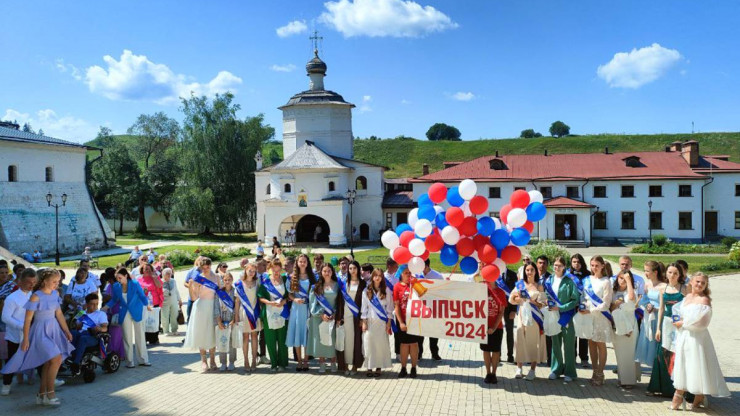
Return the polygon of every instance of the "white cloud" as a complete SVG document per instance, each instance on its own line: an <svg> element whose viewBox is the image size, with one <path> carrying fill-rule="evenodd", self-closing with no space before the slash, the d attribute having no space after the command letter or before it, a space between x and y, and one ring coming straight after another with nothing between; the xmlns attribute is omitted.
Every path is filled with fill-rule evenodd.
<svg viewBox="0 0 740 416"><path fill-rule="evenodd" d="M82 80L82 75L80 70L76 66L64 62L65 59L59 58L55 60L54 65L56 69L63 73L69 73L74 79L78 81Z"/></svg>
<svg viewBox="0 0 740 416"><path fill-rule="evenodd" d="M295 70L296 66L293 64L281 65L273 64L270 69L273 71L280 72L291 72Z"/></svg>
<svg viewBox="0 0 740 416"><path fill-rule="evenodd" d="M400 103L405 105L410 104L410 101L405 99L403 99L400 101L402 102Z"/></svg>
<svg viewBox="0 0 740 416"><path fill-rule="evenodd" d="M457 92L450 97L453 99L459 101L468 101L472 100L477 97L471 92Z"/></svg>
<svg viewBox="0 0 740 416"><path fill-rule="evenodd" d="M26 123L30 123L31 127L37 132L42 128L44 135L75 142L82 142L90 140L94 138L98 131L98 127L82 119L77 118L70 115L60 116L52 109L45 109L38 111L34 115L18 111L14 109L6 109L5 115L1 118L7 121L17 121L21 126Z"/></svg>
<svg viewBox="0 0 740 416"><path fill-rule="evenodd" d="M180 97L189 97L192 92L198 96L211 96L224 93L228 91L235 92L237 86L242 84L242 79L227 71L221 71L210 81L206 83L199 83L184 75L175 73L166 65L152 62L145 55L135 55L129 50L124 50L119 61L107 54L103 59L107 65L107 69L97 66L87 67L85 81L91 92L102 95L113 100L150 101L160 104L173 104L178 102Z"/></svg>
<svg viewBox="0 0 740 416"><path fill-rule="evenodd" d="M620 52L615 54L611 61L598 67L597 74L602 79L611 87L636 89L659 78L680 61L685 58L676 50L665 48L655 43L649 46L627 52Z"/></svg>
<svg viewBox="0 0 740 416"><path fill-rule="evenodd" d="M277 28L276 32L279 37L284 38L295 35L303 33L307 31L307 26L305 21L294 20L290 22L284 26Z"/></svg>
<svg viewBox="0 0 740 416"><path fill-rule="evenodd" d="M379 37L420 37L428 34L458 27L457 23L453 22L450 17L430 6L422 6L414 1L392 0L339 0L323 3L327 10L320 15L319 21L328 25L341 33L346 37L360 36Z"/></svg>
<svg viewBox="0 0 740 416"><path fill-rule="evenodd" d="M360 107L359 111L362 113L368 112L372 111L372 106L371 108L370 103L372 100L372 96L368 95L364 95L362 99L362 104Z"/></svg>

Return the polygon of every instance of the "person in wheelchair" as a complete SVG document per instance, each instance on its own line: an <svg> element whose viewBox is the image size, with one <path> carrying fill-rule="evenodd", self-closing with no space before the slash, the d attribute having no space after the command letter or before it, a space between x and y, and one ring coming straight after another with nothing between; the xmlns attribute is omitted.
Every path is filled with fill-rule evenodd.
<svg viewBox="0 0 740 416"><path fill-rule="evenodd" d="M73 355L73 361L70 367L73 374L78 374L80 371L80 365L84 356L86 349L98 345L98 335L107 332L108 326L108 321L107 314L103 311L99 310L99 298L97 293L90 293L85 298L85 314L77 318L76 323L76 329L71 331L73 335L73 344L75 348Z"/></svg>

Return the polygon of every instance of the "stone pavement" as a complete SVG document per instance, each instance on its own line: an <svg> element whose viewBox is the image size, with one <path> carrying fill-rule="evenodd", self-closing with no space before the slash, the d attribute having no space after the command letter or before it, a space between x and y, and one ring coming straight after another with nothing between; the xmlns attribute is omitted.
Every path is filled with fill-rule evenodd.
<svg viewBox="0 0 740 416"><path fill-rule="evenodd" d="M272 374L267 366L260 366L257 373L245 376L240 372L199 374L198 354L181 348L182 337L161 337L161 346L149 349L152 367L122 368L115 374L99 374L91 385L75 379L59 389L62 406L56 410L35 406L34 395L38 386L14 386L10 397L0 397L0 415L34 415L49 413L80 416L107 414L168 415L228 415L254 411L273 415L292 414L343 415L347 414L466 415L624 415L628 414L661 415L668 413L668 399L644 396L649 374L632 391L623 391L616 386L616 375L610 373L616 362L612 348L608 351L607 381L602 388L588 385L589 370L578 369L580 379L570 383L546 380L550 370L542 366L537 369L537 379L533 382L514 379L515 365L505 363L498 369L499 383L491 386L480 384L484 373L480 351L476 344L440 340L442 361L437 363L427 359L421 361L419 378L399 380L395 376L400 367L394 360L394 368L379 379L367 379L363 372L353 377L336 374L317 374L317 363L312 363L311 373L296 373L292 362L287 372ZM735 303L740 296L739 274L711 278L714 303L714 313L711 331L724 373L732 394L731 398L711 398L708 414L727 415L740 414L740 349L735 348L740 336L740 324L735 317ZM182 283L181 271L176 278ZM240 357L236 364L243 365Z"/></svg>

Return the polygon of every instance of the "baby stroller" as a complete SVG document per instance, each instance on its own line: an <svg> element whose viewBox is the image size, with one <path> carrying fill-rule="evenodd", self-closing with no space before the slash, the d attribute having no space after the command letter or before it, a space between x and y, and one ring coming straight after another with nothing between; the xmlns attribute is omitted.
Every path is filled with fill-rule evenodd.
<svg viewBox="0 0 740 416"><path fill-rule="evenodd" d="M121 359L117 352L110 350L110 334L106 333L100 333L96 336L99 344L86 348L78 372L73 371L73 356L67 358L61 367L59 376L73 378L81 373L85 383L92 383L96 377L96 368L100 365L105 373L115 373L120 367Z"/></svg>

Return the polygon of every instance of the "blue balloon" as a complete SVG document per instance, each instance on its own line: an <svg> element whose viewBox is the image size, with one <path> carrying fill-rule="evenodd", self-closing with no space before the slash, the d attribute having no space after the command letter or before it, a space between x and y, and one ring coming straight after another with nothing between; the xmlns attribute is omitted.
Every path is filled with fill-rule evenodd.
<svg viewBox="0 0 740 416"><path fill-rule="evenodd" d="M434 205L427 205L421 206L421 204L418 210L418 214L417 214L419 219L426 219L430 221L430 222L434 220L436 215L436 212L433 206Z"/></svg>
<svg viewBox="0 0 740 416"><path fill-rule="evenodd" d="M500 252L508 245L510 241L510 237L508 232L504 229L500 229L493 232L491 236L491 241L495 248Z"/></svg>
<svg viewBox="0 0 740 416"><path fill-rule="evenodd" d="M511 241L514 245L519 246L524 246L529 242L531 237L529 231L523 228L517 228L511 231Z"/></svg>
<svg viewBox="0 0 740 416"><path fill-rule="evenodd" d="M538 202L534 202L529 205L525 210L527 215L527 219L532 222L540 221L545 218L546 214L546 208L543 204Z"/></svg>
<svg viewBox="0 0 740 416"><path fill-rule="evenodd" d="M454 266L458 261L458 254L455 246L445 245L440 252L440 260L444 266Z"/></svg>
<svg viewBox="0 0 740 416"><path fill-rule="evenodd" d="M447 213L444 211L437 214L435 220L436 227L441 230L449 224L447 223L445 215Z"/></svg>
<svg viewBox="0 0 740 416"><path fill-rule="evenodd" d="M429 194L423 193L425 194L420 195L418 201L418 205L419 207L426 206L432 206L432 208L434 204L433 202L428 195Z"/></svg>
<svg viewBox="0 0 740 416"><path fill-rule="evenodd" d="M458 189L458 187L450 187L447 193L447 199L448 203L452 206L458 207L462 205L465 201L459 194Z"/></svg>
<svg viewBox="0 0 740 416"><path fill-rule="evenodd" d="M478 263L475 258L471 257L464 257L460 262L460 268L463 273L469 275L473 274L477 271L478 267Z"/></svg>
<svg viewBox="0 0 740 416"><path fill-rule="evenodd" d="M480 235L489 236L492 234L495 229L495 224L494 220L490 217L483 217L478 220L477 225L477 230Z"/></svg>
<svg viewBox="0 0 740 416"><path fill-rule="evenodd" d="M403 232L408 231L413 231L413 229L409 224L405 223L398 225L395 231L398 236L400 237Z"/></svg>

